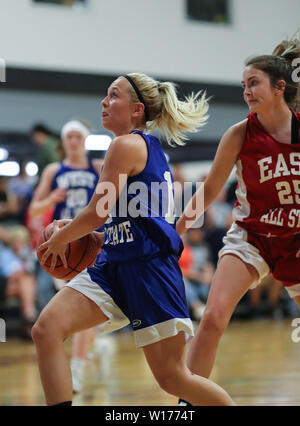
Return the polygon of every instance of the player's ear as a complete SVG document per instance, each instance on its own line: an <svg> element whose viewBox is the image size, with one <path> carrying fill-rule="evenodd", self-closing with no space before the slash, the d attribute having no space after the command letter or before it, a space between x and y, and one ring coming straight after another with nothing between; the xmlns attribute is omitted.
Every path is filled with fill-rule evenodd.
<svg viewBox="0 0 300 426"><path fill-rule="evenodd" d="M282 80L278 80L275 85L276 93L278 94L285 91L286 85L286 81L281 79Z"/></svg>
<svg viewBox="0 0 300 426"><path fill-rule="evenodd" d="M145 108L143 103L139 102L140 103L134 103L133 106L133 116L135 117L139 117L143 115L144 114L144 110Z"/></svg>

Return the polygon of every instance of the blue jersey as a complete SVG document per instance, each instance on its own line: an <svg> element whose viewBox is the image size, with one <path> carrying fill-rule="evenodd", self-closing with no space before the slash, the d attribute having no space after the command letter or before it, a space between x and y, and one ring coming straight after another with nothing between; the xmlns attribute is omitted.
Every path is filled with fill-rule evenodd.
<svg viewBox="0 0 300 426"><path fill-rule="evenodd" d="M72 219L87 205L92 197L99 179L99 175L93 166L92 161L89 160L88 168L80 169L69 167L62 162L59 169L54 177L51 189L61 188L65 189L67 193L65 201L57 204L54 211L54 219Z"/></svg>
<svg viewBox="0 0 300 426"><path fill-rule="evenodd" d="M185 295L185 287L178 261L178 257L184 247L175 227L173 179L159 141L156 137L137 131L133 131L142 137L147 144L148 156L144 170L137 175L128 178L127 183L105 225L105 242L94 266L83 271L69 282L68 286L80 292L93 301L102 310L109 320L105 323L112 329L120 328L130 322L134 332L137 346L142 347L176 335L183 330L187 338L193 334L193 328L189 315ZM98 214L101 214L101 198L97 206Z"/></svg>
<svg viewBox="0 0 300 426"><path fill-rule="evenodd" d="M176 231L174 205L173 178L159 140L151 135L147 135L140 131L135 131L131 133L140 134L146 143L148 151L148 157L146 165L143 171L137 175L129 177L126 185L105 225L105 242L101 253L97 261L120 262L141 258L145 259L154 257L158 255L173 255L180 256L183 246L180 236Z"/></svg>

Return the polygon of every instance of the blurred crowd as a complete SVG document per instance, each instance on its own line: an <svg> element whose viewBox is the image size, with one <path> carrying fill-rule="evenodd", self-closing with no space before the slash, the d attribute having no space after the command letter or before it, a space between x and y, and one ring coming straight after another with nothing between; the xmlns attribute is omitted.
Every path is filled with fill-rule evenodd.
<svg viewBox="0 0 300 426"><path fill-rule="evenodd" d="M36 159L39 169L39 175L34 181L26 175L24 167L21 163L20 176L11 178L0 176L0 317L6 318L11 305L10 300L17 301L19 316L19 335L30 340L30 330L39 313L57 291L54 280L39 265L35 252L42 229L52 221L52 209L41 216L31 217L28 209L34 192L34 188L45 166L51 162L60 160L60 154L57 150L58 140L53 132L42 125L36 125L31 132L31 138L36 144ZM200 321L204 311L212 279L218 260L218 253L222 246L222 239L232 223L231 213L235 200L235 192L236 182L231 182L228 187L222 190L217 199L208 210L205 216L203 225L189 230L184 237L184 249L180 262L186 288L186 294L192 320ZM281 284L269 276L260 286L246 294L237 306L233 319L267 317L277 319L294 315L297 311L296 305L287 295ZM179 164L173 167L174 180L181 184L176 186L175 197L175 205L178 212L182 211L183 196L185 177ZM191 183L191 194L196 189L195 183ZM203 176L194 180L204 180Z"/></svg>
<svg viewBox="0 0 300 426"><path fill-rule="evenodd" d="M36 319L38 314L53 296L56 292L53 280L40 266L37 260L36 249L41 231L46 226L52 221L52 210L48 211L41 216L31 216L29 212L29 206L33 196L35 186L38 182L39 177L46 165L60 159L60 154L58 150L58 137L43 125L37 124L32 130L30 134L32 140L36 145L36 160L39 170L39 175L34 179L26 175L25 164L21 163L19 176L15 177L0 176L0 316L9 322L10 315L19 318L18 332L20 336L31 340L31 328ZM8 332L9 334L9 324L7 324Z"/></svg>

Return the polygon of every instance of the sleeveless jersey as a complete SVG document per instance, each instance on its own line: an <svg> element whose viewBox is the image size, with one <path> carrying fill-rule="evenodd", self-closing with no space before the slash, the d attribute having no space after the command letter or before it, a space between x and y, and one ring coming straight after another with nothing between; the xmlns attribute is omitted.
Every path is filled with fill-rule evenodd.
<svg viewBox="0 0 300 426"><path fill-rule="evenodd" d="M110 216L105 224L105 242L98 261L119 262L135 259L149 259L158 255L166 255L175 254L179 256L183 250L183 246L180 236L176 231L174 209L173 178L159 140L151 135L147 135L140 131L131 132L141 135L146 143L148 151L147 163L143 171L137 175L129 177L125 186Z"/></svg>
<svg viewBox="0 0 300 426"><path fill-rule="evenodd" d="M54 210L54 219L70 219L75 217L89 202L93 194L99 179L99 175L93 166L92 162L89 158L88 168L82 169L73 168L66 165L62 162L59 169L54 177L51 189L62 188L67 191L66 200L63 202L57 204Z"/></svg>
<svg viewBox="0 0 300 426"><path fill-rule="evenodd" d="M236 191L237 199L233 212L233 217L237 224L248 231L261 235L285 237L300 233L300 143L290 144L281 143L268 134L260 123L255 113L249 113L247 122L245 139L236 164L237 170L238 187ZM300 122L300 114L294 113L299 122Z"/></svg>

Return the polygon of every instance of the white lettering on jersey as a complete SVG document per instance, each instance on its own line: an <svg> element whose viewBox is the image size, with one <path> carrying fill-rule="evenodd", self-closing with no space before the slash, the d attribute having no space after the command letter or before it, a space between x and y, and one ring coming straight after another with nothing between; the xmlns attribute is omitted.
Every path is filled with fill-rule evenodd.
<svg viewBox="0 0 300 426"><path fill-rule="evenodd" d="M282 216L283 208L278 209L278 208L275 209L270 211L262 216L261 215L260 221L266 223L275 225L279 226L283 226L284 222Z"/></svg>
<svg viewBox="0 0 300 426"><path fill-rule="evenodd" d="M289 213L289 217L285 219L281 216L284 210L285 209L281 208L280 209L276 208L261 216L260 221L261 222L265 223L279 226L283 226L291 228L300 228L300 210L298 209L292 209Z"/></svg>
<svg viewBox="0 0 300 426"><path fill-rule="evenodd" d="M300 153L291 153L290 157L290 161L292 166L296 166L299 168L297 169L293 168L291 169L291 173L294 175L300 175Z"/></svg>
<svg viewBox="0 0 300 426"><path fill-rule="evenodd" d="M296 167L291 167L290 170L288 165L282 153L279 153L276 160L270 156L259 160L257 162L260 172L260 178L259 182L262 183L267 181L273 178L278 178L278 177L294 175L296 176L300 175L300 153L294 152L289 154L290 165ZM270 167L275 160L276 162L275 173L272 172L272 168Z"/></svg>
<svg viewBox="0 0 300 426"><path fill-rule="evenodd" d="M287 165L283 156L284 155L280 153L278 156L275 173L274 173L273 177L289 176L290 174Z"/></svg>
<svg viewBox="0 0 300 426"><path fill-rule="evenodd" d="M289 219L288 226L292 228L294 228L296 226L298 229L300 226L300 210L294 209L292 209L289 214ZM296 218L298 217L297 226L296 223Z"/></svg>
<svg viewBox="0 0 300 426"><path fill-rule="evenodd" d="M126 242L132 242L134 239L132 234L129 228L131 227L130 221L125 221L127 222L123 222L123 226L126 234L127 239Z"/></svg>
<svg viewBox="0 0 300 426"><path fill-rule="evenodd" d="M74 171L70 171L63 174L57 177L57 181L58 187L66 189L81 186L81 187L94 188L95 186L95 182L96 176L92 173L88 171L80 170L76 170Z"/></svg>
<svg viewBox="0 0 300 426"><path fill-rule="evenodd" d="M131 225L130 221L126 221L124 222L117 224L119 225L114 225L107 228L106 229L106 233L108 237L108 242L107 240L106 244L116 245L130 242L134 241L134 238L132 233L130 229Z"/></svg>
<svg viewBox="0 0 300 426"><path fill-rule="evenodd" d="M267 164L271 164L272 164L272 157L267 157L258 161L258 164L260 168L260 183L262 183L271 179L272 177L272 171L270 170ZM265 172L268 171L268 172L266 175ZM268 163L266 164L264 163Z"/></svg>

